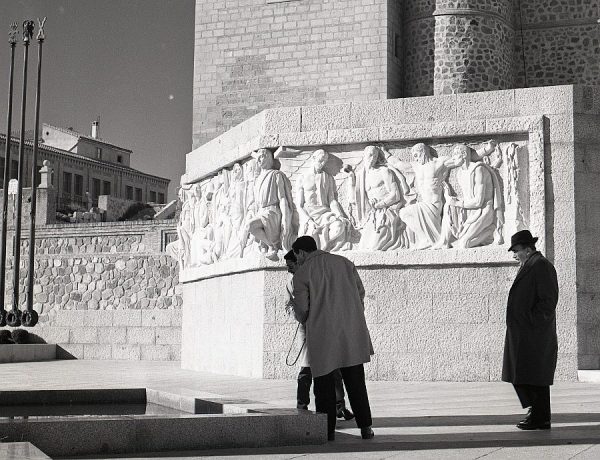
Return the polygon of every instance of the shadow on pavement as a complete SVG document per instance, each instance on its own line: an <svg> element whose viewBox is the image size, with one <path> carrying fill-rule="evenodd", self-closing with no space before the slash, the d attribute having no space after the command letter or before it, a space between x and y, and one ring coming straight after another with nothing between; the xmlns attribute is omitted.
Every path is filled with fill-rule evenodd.
<svg viewBox="0 0 600 460"><path fill-rule="evenodd" d="M134 456L148 458L233 456L250 455L264 456L268 455L313 454L395 451L411 451L435 449L456 449L489 448L589 444L600 444L600 413L567 413L553 415L553 424L574 423L570 426L553 426L552 430L520 431L515 426L514 431L454 432L450 429L439 433L414 434L410 433L378 434L376 428L431 427L509 425L513 426L519 419L519 414L511 415L491 416L487 415L426 417L387 417L374 419L374 428L376 435L373 440L363 441L358 435L336 432L336 441L316 446L310 445L267 448L246 448L203 451L163 452L138 454ZM355 428L354 422L337 425L340 429ZM127 456L112 455L111 458L127 458ZM107 458L90 456L81 458Z"/></svg>

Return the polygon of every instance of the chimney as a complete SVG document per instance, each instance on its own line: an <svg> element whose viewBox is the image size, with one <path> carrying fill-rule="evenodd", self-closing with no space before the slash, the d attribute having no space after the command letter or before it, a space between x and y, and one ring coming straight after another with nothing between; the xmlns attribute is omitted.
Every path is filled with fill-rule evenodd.
<svg viewBox="0 0 600 460"><path fill-rule="evenodd" d="M99 120L97 120L92 122L91 131L91 137L95 139L99 139L100 138L99 133Z"/></svg>

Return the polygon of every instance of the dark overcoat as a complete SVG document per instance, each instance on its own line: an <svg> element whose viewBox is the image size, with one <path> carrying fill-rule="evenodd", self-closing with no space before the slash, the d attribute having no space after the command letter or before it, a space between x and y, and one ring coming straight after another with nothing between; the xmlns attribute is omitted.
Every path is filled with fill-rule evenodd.
<svg viewBox="0 0 600 460"><path fill-rule="evenodd" d="M558 299L558 282L555 268L541 253L536 251L527 260L518 273L509 292L506 321L507 326L504 351L502 380L513 384L552 385L556 366L558 346L557 341L555 311Z"/></svg>

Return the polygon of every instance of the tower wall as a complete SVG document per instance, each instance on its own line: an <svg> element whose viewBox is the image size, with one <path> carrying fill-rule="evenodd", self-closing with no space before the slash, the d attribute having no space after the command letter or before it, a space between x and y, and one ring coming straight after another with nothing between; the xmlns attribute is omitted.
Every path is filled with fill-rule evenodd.
<svg viewBox="0 0 600 460"><path fill-rule="evenodd" d="M445 94L509 89L514 87L513 45L514 39L512 0L436 0L435 17L435 39L434 94Z"/></svg>

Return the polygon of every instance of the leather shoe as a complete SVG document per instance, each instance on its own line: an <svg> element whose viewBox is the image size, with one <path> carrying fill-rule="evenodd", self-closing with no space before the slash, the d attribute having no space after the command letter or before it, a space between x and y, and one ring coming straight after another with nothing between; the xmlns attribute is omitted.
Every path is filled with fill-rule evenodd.
<svg viewBox="0 0 600 460"><path fill-rule="evenodd" d="M374 437L374 433L370 425L369 427L367 427L361 428L361 435L362 439L371 439Z"/></svg>
<svg viewBox="0 0 600 460"><path fill-rule="evenodd" d="M522 430L546 430L551 429L551 421L537 421L529 419L520 422L515 426Z"/></svg>
<svg viewBox="0 0 600 460"><path fill-rule="evenodd" d="M532 413L532 407L530 407L524 419L523 419L518 423L524 423L529 421L531 417Z"/></svg>
<svg viewBox="0 0 600 460"><path fill-rule="evenodd" d="M342 418L347 421L351 420L355 417L353 413L348 409L344 407L345 408L338 409L336 415L338 419L342 419Z"/></svg>

